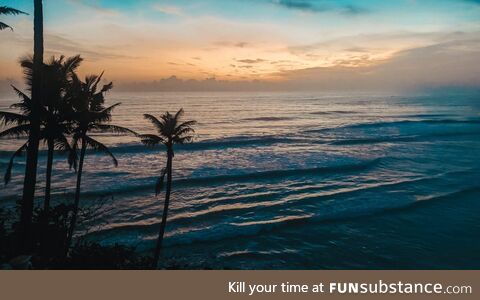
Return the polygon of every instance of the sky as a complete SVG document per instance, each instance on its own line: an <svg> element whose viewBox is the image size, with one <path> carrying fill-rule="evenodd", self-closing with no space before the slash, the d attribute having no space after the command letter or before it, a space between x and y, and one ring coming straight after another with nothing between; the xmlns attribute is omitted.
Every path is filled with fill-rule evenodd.
<svg viewBox="0 0 480 300"><path fill-rule="evenodd" d="M81 54L85 60L81 70L85 74L105 72L106 77L127 89L143 87L152 89L167 85L173 88L183 88L193 85L211 84L213 79L216 86L292 89L317 89L340 90L373 89L410 89L445 86L479 86L480 79L480 0L227 0L219 1L173 0L44 0L46 56ZM9 5L28 12L28 16L0 16L0 20L14 27L14 31L0 31L0 82L21 81L21 72L17 59L32 52L32 40L33 0L0 0L0 5Z"/></svg>

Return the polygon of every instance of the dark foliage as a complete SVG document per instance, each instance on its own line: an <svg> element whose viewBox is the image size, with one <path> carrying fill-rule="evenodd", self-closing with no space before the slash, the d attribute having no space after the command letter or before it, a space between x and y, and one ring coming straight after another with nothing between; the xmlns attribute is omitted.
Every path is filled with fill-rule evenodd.
<svg viewBox="0 0 480 300"><path fill-rule="evenodd" d="M77 244L72 250L69 258L65 265L66 268L71 269L97 269L107 270L130 269L146 269L151 261L151 258L143 257L136 252L134 248L120 245L108 246L103 246L97 243L85 243L81 244Z"/></svg>

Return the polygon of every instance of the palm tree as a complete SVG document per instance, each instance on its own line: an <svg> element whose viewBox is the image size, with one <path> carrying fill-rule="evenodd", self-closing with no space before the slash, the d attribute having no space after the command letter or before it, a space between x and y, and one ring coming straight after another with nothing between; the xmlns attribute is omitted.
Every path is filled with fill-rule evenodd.
<svg viewBox="0 0 480 300"><path fill-rule="evenodd" d="M24 12L10 7L4 6L0 6L0 15L13 15L26 14L26 15L28 14ZM0 22L0 31L6 29L6 28L10 28L13 32L13 28L10 26L2 22Z"/></svg>
<svg viewBox="0 0 480 300"><path fill-rule="evenodd" d="M66 59L62 56L57 59L53 56L48 64L44 64L43 70L43 74L45 100L41 109L41 115L40 140L43 140L47 146L47 167L45 191L44 210L47 217L50 205L51 180L54 150L59 150L63 151L70 150L70 146L66 136L69 132L70 124L65 118L68 112L68 108L65 99L71 80L75 76L75 72L82 60L79 55ZM18 89L14 87L15 91L22 100L18 103L11 106L20 110L23 114L14 114L6 112L0 112L0 120L5 116L11 116L8 120L4 118L4 125L15 124L17 125L0 133L0 137L13 137L28 136L30 129L30 120L32 109L32 100L25 94ZM11 158L5 176L5 185L10 181L12 168L14 159L24 151L28 145L28 141L16 151ZM26 75L33 73L33 62L31 58L26 58L20 61ZM31 76L27 75L27 85L31 85Z"/></svg>
<svg viewBox="0 0 480 300"><path fill-rule="evenodd" d="M71 151L66 135L70 132L71 124L67 118L71 110L66 100L73 78L76 78L76 71L83 59L78 55L65 59L63 55L58 59L52 58L45 68L43 79L45 87L44 94L44 106L47 113L43 115L42 122L44 125L40 138L46 142L48 151L47 158L46 182L45 191L44 211L48 215L50 204L51 180L53 161L53 156L55 149Z"/></svg>
<svg viewBox="0 0 480 300"><path fill-rule="evenodd" d="M29 115L31 102L30 98L14 87L15 91L23 98L22 102L13 105L10 107L17 107L22 110L22 114L14 113L12 112L0 111L0 124L9 128L1 132L0 133L0 138L17 137L28 135L30 128L30 119ZM6 170L4 178L6 184L8 184L11 178L11 172L15 158L20 155L26 150L28 146L28 142L26 142L18 149L14 153L11 158Z"/></svg>
<svg viewBox="0 0 480 300"><path fill-rule="evenodd" d="M141 135L140 137L143 143L148 146L154 146L160 144L166 145L167 155L167 161L166 168L162 169L161 175L157 181L155 189L157 197L163 186L165 175L167 175L167 182L164 206L160 228L152 264L152 268L157 268L162 246L167 220L170 197L172 186L172 174L174 153L173 144L182 144L192 142L194 137L193 135L194 131L193 127L196 123L196 121L188 121L182 122L182 117L184 112L182 108L174 115L168 112L167 112L160 117L160 120L153 116L145 113L144 117L154 125L159 135L151 134Z"/></svg>
<svg viewBox="0 0 480 300"><path fill-rule="evenodd" d="M44 99L42 107L40 140L43 140L47 146L47 163L44 210L47 215L50 207L51 180L54 150L71 151L66 135L70 132L70 123L67 117L71 110L66 99L73 80L76 76L75 72L83 60L79 55L65 59L64 55L59 58L52 57L48 64L44 64L43 73ZM21 62L26 74L33 71L33 63L31 59L25 59Z"/></svg>
<svg viewBox="0 0 480 300"><path fill-rule="evenodd" d="M108 147L88 134L95 132L106 132L122 134L132 134L136 135L136 133L127 128L115 125L109 124L111 120L113 111L120 103L115 104L109 107L104 106L106 92L112 89L113 85L112 83L105 85L98 91L98 84L100 83L103 73L99 76L87 76L83 82L75 78L72 88L71 101L71 105L73 109L72 118L74 125L71 148L70 165L77 169L77 178L73 212L66 243L66 254L68 253L72 240L75 229L78 216L80 200L81 184L83 170L84 160L87 148L102 152L111 157L114 165L118 166L118 161ZM77 157L77 151L80 147L80 158Z"/></svg>
<svg viewBox="0 0 480 300"><path fill-rule="evenodd" d="M40 135L40 109L43 97L42 92L42 74L44 47L43 40L43 5L42 0L34 0L34 50L32 79L31 90L31 106L29 138L28 138L26 163L22 201L20 206L19 243L19 247L23 252L28 251L32 228L31 228L33 213L38 157L38 151Z"/></svg>
<svg viewBox="0 0 480 300"><path fill-rule="evenodd" d="M45 213L48 213L50 206L50 191L53 160L53 155L55 150L66 151L70 151L70 146L66 135L68 132L68 123L59 120L58 115L52 113L43 108L43 115L45 119L42 122L40 133L40 139L44 141L47 145L47 166L45 191L44 208ZM23 98L22 102L12 105L11 108L19 108L25 111L23 114L12 113L4 111L0 112L0 119L5 127L14 123L16 125L0 132L0 138L18 137L28 137L31 125L29 121L30 119L27 110L30 111L28 107L32 101L27 95L15 88L18 95ZM28 147L28 142L25 142L21 147L17 149L11 157L4 176L5 185L9 183L11 178L11 174L15 158L21 155Z"/></svg>

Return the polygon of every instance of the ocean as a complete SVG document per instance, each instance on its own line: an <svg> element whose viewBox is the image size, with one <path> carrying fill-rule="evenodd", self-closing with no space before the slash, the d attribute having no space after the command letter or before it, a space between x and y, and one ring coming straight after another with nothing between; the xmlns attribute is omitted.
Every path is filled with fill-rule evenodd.
<svg viewBox="0 0 480 300"><path fill-rule="evenodd" d="M175 151L173 190L164 246L166 259L186 268L287 269L479 269L480 262L480 94L439 94L403 95L356 93L110 93L108 103L122 102L115 112L112 123L128 127L140 133L154 133L154 128L141 116L146 113L155 115L184 108L185 118L197 120L196 141L191 144L178 146ZM84 169L81 204L93 211L94 218L84 222L82 232L87 238L107 244L123 244L133 246L141 252L152 251L157 234L163 205L163 194L155 197L154 184L166 162L164 147L146 148L135 137L101 134L96 134L96 138L108 145L120 163L116 169L107 157L89 151ZM54 162L52 201L73 201L76 174L68 168L65 156L58 154ZM0 188L0 207L13 208L21 193L24 163L22 158L16 161L12 182ZM0 171L3 175L10 157L22 140L0 140ZM39 163L37 195L39 206L43 192L46 156L43 150ZM17 100L13 95L0 97L0 110L5 110Z"/></svg>

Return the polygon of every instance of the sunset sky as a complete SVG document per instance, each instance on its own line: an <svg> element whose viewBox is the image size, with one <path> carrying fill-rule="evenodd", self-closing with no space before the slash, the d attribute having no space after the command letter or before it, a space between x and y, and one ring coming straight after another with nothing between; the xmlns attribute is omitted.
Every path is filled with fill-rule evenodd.
<svg viewBox="0 0 480 300"><path fill-rule="evenodd" d="M66 55L81 54L86 60L82 70L87 73L105 71L109 79L123 82L156 80L174 75L184 79L199 79L212 78L236 81L253 80L286 82L293 87L346 88L366 88L476 85L480 84L480 0L366 0L362 1L344 0L251 0L197 1L179 0L171 1L137 0L45 0L45 34L47 55ZM8 0L0 3L29 12L29 16L0 16L1 20L15 28L14 32L7 30L0 32L0 80L22 78L17 61L20 56L30 53L32 48L32 31L33 0Z"/></svg>

